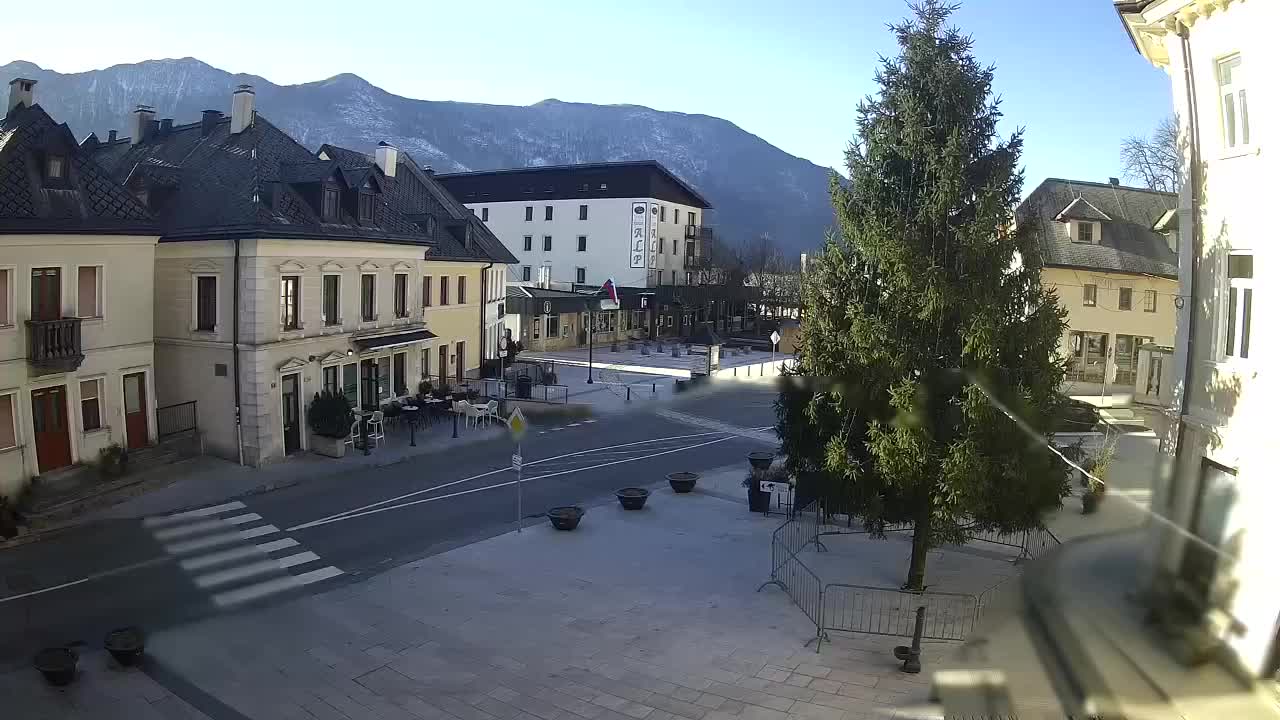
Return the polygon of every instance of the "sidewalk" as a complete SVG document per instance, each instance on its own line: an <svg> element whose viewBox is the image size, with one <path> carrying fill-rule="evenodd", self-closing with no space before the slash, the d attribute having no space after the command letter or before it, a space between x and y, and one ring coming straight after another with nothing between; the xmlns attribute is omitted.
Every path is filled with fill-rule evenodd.
<svg viewBox="0 0 1280 720"><path fill-rule="evenodd" d="M770 536L781 520L749 514L738 486L734 503L703 492L682 496L658 485L644 510L626 513L613 501L590 508L576 532L556 532L544 521L531 521L528 527L393 569L367 581L273 607L217 617L156 634L147 648L163 680L173 673L200 688L195 693L181 681L165 685L211 717L440 720L848 720L892 717L894 708L924 703L929 675L903 675L890 651L902 638L834 635L819 655L803 645L813 635L813 624L777 589L755 590L769 575ZM24 719L48 711L49 692L31 670L4 679L10 703ZM736 465L702 474L718 490L739 480L744 469ZM137 703L143 688L121 688L118 703ZM78 684L58 693L78 700L85 686ZM940 657L944 646L930 645L928 660Z"/></svg>

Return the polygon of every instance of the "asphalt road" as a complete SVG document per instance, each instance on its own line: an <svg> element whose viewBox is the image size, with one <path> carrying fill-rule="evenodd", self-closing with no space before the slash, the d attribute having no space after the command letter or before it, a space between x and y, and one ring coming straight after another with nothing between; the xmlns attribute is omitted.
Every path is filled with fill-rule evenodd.
<svg viewBox="0 0 1280 720"><path fill-rule="evenodd" d="M95 523L57 537L0 552L0 666L23 662L38 647L84 642L97 646L106 630L131 623L153 630L213 613L237 610L361 580L396 565L516 528L517 518L516 472L510 467L514 445L507 437L451 448L396 465L316 479L289 488L199 510L190 517L148 521L126 520ZM526 523L546 521L536 517L555 505L607 502L618 487L656 485L670 472L707 470L740 461L744 453L761 447L759 441L724 432L722 425L694 426L655 415L649 405L644 411L606 415L588 422L533 426L522 442L521 506ZM763 385L734 385L680 396L672 405L683 413L747 428L771 426L773 389Z"/></svg>

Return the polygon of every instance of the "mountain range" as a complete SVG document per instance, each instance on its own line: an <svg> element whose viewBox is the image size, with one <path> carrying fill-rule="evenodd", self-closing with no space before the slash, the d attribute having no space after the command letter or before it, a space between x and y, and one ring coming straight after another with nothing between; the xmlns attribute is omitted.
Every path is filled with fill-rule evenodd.
<svg viewBox="0 0 1280 720"><path fill-rule="evenodd" d="M157 118L173 118L176 125L199 120L203 109L230 111L231 92L239 84L254 85L257 110L312 150L326 142L370 151L383 140L409 151L417 161L440 172L654 158L705 195L715 208L710 218L720 239L738 243L767 233L790 257L818 247L833 218L828 192L830 170L789 154L724 119L705 115L662 111L634 105L600 105L548 99L527 107L413 99L394 95L353 74L342 74L317 82L279 86L259 76L226 72L193 58L151 60L65 75L22 60L0 65L0 81L22 76L36 80L35 101L81 138L94 131L103 140L112 128L129 135L129 114L138 103L154 106Z"/></svg>

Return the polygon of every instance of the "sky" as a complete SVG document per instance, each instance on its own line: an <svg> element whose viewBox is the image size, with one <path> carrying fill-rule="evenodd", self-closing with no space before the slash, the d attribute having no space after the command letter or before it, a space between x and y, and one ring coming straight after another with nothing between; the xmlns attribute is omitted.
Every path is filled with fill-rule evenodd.
<svg viewBox="0 0 1280 720"><path fill-rule="evenodd" d="M880 56L897 51L887 26L910 13L905 0L649 0L625 3L614 0L482 0L460 1L384 0L375 3L275 0L268 2L168 2L139 16L95 2L58 2L58 32L9 30L0 63L21 58L60 72L75 72L155 58L192 56L227 71L257 74L277 84L306 83L350 71L395 94L424 99L523 105L549 98L603 104L624 103L722 117L792 154L843 172L843 152L854 135L857 103L875 90L874 75ZM1125 136L1148 133L1171 111L1169 78L1135 52L1109 0L1071 0L1042 4L1037 0L967 0L953 17L954 24L974 38L976 57L996 67L994 90L1003 98L1003 135L1025 127L1026 193L1047 176L1100 182L1121 174L1119 148Z"/></svg>

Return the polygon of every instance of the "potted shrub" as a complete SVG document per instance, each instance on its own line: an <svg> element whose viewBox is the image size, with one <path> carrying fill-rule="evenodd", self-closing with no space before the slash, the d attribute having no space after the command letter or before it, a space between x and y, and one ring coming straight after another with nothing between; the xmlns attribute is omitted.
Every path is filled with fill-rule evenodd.
<svg viewBox="0 0 1280 720"><path fill-rule="evenodd" d="M11 502L8 496L0 496L0 539L8 539L17 536L18 532L18 524L22 521L22 517Z"/></svg>
<svg viewBox="0 0 1280 720"><path fill-rule="evenodd" d="M121 477L127 472L128 456L126 448L117 443L113 443L99 450L97 467L101 475L105 478L109 479Z"/></svg>
<svg viewBox="0 0 1280 720"><path fill-rule="evenodd" d="M312 449L318 454L339 459L345 455L345 440L350 431L354 418L350 404L345 394L327 390L315 394L307 412L308 424L312 431Z"/></svg>
<svg viewBox="0 0 1280 720"><path fill-rule="evenodd" d="M675 472L667 475L667 478L674 492L679 493L688 493L693 490L699 477L698 473L686 472Z"/></svg>
<svg viewBox="0 0 1280 720"><path fill-rule="evenodd" d="M56 647L43 649L34 657L33 664L42 674L47 682L55 686L66 686L75 680L78 667L78 654L74 649L66 647Z"/></svg>
<svg viewBox="0 0 1280 720"><path fill-rule="evenodd" d="M575 529L578 525L585 512L580 506L564 506L562 507L554 507L547 511L547 515L555 529L565 531L570 531Z"/></svg>
<svg viewBox="0 0 1280 720"><path fill-rule="evenodd" d="M1103 443L1099 450L1098 454L1083 466L1093 477L1084 477L1087 489L1082 497L1082 512L1087 515L1096 512L1106 492L1106 479L1110 465L1115 456L1116 444L1115 440L1108 440Z"/></svg>
<svg viewBox="0 0 1280 720"><path fill-rule="evenodd" d="M450 398L452 394L452 388L447 383L443 383L440 387L434 389L433 394L436 400Z"/></svg>
<svg viewBox="0 0 1280 720"><path fill-rule="evenodd" d="M641 488L628 487L618 490L615 494L620 503L625 510L638 510L642 509L649 495L649 490Z"/></svg>
<svg viewBox="0 0 1280 720"><path fill-rule="evenodd" d="M104 641L104 647L121 666L130 667L134 665L141 659L145 646L145 637L141 629L136 627L126 627L116 629L106 634Z"/></svg>
<svg viewBox="0 0 1280 720"><path fill-rule="evenodd" d="M773 493L760 491L760 482L789 483L789 478L786 469L780 467L761 470L754 467L742 484L747 488L748 492L749 511L767 513L770 507Z"/></svg>

